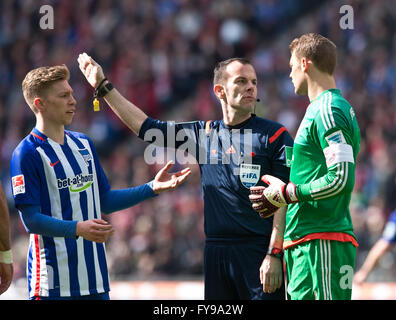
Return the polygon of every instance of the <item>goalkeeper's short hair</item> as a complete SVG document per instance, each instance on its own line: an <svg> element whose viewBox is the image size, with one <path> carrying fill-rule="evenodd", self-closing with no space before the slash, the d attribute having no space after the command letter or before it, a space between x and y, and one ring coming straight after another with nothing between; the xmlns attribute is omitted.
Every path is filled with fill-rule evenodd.
<svg viewBox="0 0 396 320"><path fill-rule="evenodd" d="M295 53L296 57L300 58L305 57L312 61L317 68L318 69L323 72L333 75L334 73L337 61L337 50L336 46L332 41L325 37L319 34L313 33L309 33L303 35L298 38L294 39L289 46L291 53Z"/></svg>

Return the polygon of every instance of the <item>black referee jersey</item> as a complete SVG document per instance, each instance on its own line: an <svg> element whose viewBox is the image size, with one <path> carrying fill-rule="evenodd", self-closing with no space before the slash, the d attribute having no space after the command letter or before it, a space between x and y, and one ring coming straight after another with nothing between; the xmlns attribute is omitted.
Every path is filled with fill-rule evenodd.
<svg viewBox="0 0 396 320"><path fill-rule="evenodd" d="M248 197L252 186L264 185L260 178L266 174L271 174L288 183L290 170L286 161L286 149L293 146L293 139L285 128L279 123L252 115L249 119L236 126L226 126L223 120L212 121L168 122L147 118L140 129L139 137L156 146L173 148L187 152L195 157L200 167L204 205L204 227L206 238L206 246L218 244L220 251L216 250L216 258L210 258L211 254L205 247L205 299L261 299L262 290L258 274L258 270L267 250L272 229L273 217L263 219L253 209ZM255 245L259 244L260 250L253 250L249 256L253 262L246 258L243 266L238 262L239 267L232 267L233 259L220 247L228 248L234 242ZM229 290L227 286L222 289L221 282L238 282L245 273L253 274L254 278L246 285L254 288L245 294L238 293L232 294L232 291L240 291L237 285L235 290ZM220 259L225 259L233 271L229 274L230 280L224 280L225 272L219 265ZM244 269L237 273L235 269ZM243 247L241 252L248 252ZM223 258L219 252L226 254ZM261 292L252 293L252 290Z"/></svg>

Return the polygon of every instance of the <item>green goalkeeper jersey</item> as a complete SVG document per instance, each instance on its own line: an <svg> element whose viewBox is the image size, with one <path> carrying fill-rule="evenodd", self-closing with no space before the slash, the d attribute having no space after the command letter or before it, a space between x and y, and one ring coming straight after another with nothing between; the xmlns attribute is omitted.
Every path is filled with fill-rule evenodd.
<svg viewBox="0 0 396 320"><path fill-rule="evenodd" d="M299 242L305 238L308 240L315 239L312 235L327 235L327 239L347 241L355 241L352 222L349 209L349 205L354 185L356 160L360 145L360 132L353 108L342 96L338 88L325 91L310 103L296 135L292 152L290 180L297 186L296 191L299 202L289 205L286 217L285 248ZM340 234L347 237L335 236ZM329 234L334 237L328 238Z"/></svg>

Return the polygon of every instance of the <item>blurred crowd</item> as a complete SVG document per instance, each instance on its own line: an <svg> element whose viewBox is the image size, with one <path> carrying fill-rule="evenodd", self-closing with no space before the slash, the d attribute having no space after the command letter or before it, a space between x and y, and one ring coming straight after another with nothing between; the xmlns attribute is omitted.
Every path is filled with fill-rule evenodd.
<svg viewBox="0 0 396 320"><path fill-rule="evenodd" d="M86 52L102 65L106 75L119 91L154 118L179 121L221 119L221 109L212 91L212 74L216 62L236 55L250 59L256 69L259 81L257 114L284 124L293 136L309 102L306 97L296 97L289 76L289 42L305 32L318 32L330 38L338 47L337 85L354 108L361 129L362 139L357 168L355 189L351 205L351 211L359 244L357 262L360 266L369 249L380 236L387 217L396 207L396 146L396 11L393 0L328 1L260 0L72 0L1 0L0 8L0 176L9 202L16 278L24 277L28 237L13 205L9 173L9 162L12 151L34 126L34 116L23 100L21 83L26 73L33 68L45 65L66 64L71 72L71 82L78 104L73 123L68 129L87 133L94 141L103 166L111 185L115 189L140 185L153 179L162 164L148 165L144 159L146 144L131 133L102 101L100 112L92 112L92 90L79 71L76 59L79 53ZM114 225L117 232L106 244L111 279L193 278L202 276L204 239L203 224L203 209L199 168L192 163L193 173L182 186L124 211L104 217ZM380 281L396 279L396 270L392 268L396 255L391 251L368 279ZM40 30L40 5L48 4L54 7L54 29ZM353 30L344 30L339 26L340 6L350 4L354 11ZM182 165L176 163L175 170L182 169ZM168 160L164 152L164 163Z"/></svg>

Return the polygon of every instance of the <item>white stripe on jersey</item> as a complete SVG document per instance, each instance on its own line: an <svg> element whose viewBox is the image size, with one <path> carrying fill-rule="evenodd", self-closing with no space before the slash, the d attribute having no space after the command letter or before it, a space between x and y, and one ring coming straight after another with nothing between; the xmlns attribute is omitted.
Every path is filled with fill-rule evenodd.
<svg viewBox="0 0 396 320"><path fill-rule="evenodd" d="M329 189L331 190L333 189L336 184L337 186L338 181L341 176L342 172L341 164L339 163L338 162L337 167L336 178L328 185L323 186L316 189L311 190L311 194L314 198L315 194L325 191L325 192L329 190Z"/></svg>
<svg viewBox="0 0 396 320"><path fill-rule="evenodd" d="M323 125L324 125L325 131L329 130L328 129L328 126L326 120L324 116L324 106L326 103L327 98L327 94L325 94L321 99L319 102L320 104L320 113Z"/></svg>
<svg viewBox="0 0 396 320"><path fill-rule="evenodd" d="M335 127L336 125L333 114L332 109L332 94L331 92L327 93L329 94L329 100L327 105L328 111L329 117L330 115L330 121L331 127Z"/></svg>
<svg viewBox="0 0 396 320"><path fill-rule="evenodd" d="M321 264L322 274L323 297L324 300L332 300L331 283L331 247L330 240L325 240L319 239L320 247Z"/></svg>
<svg viewBox="0 0 396 320"><path fill-rule="evenodd" d="M329 93L324 94L319 103L320 103L320 113L325 130L326 131L327 131L332 128L335 127L335 122L331 106L332 100L332 96L331 92L327 92Z"/></svg>
<svg viewBox="0 0 396 320"><path fill-rule="evenodd" d="M327 292L326 273L326 267L324 263L324 257L326 254L324 251L323 242L324 241L320 239L319 241L320 247L321 269L322 271L322 279L323 295L323 299L326 300L327 296Z"/></svg>

